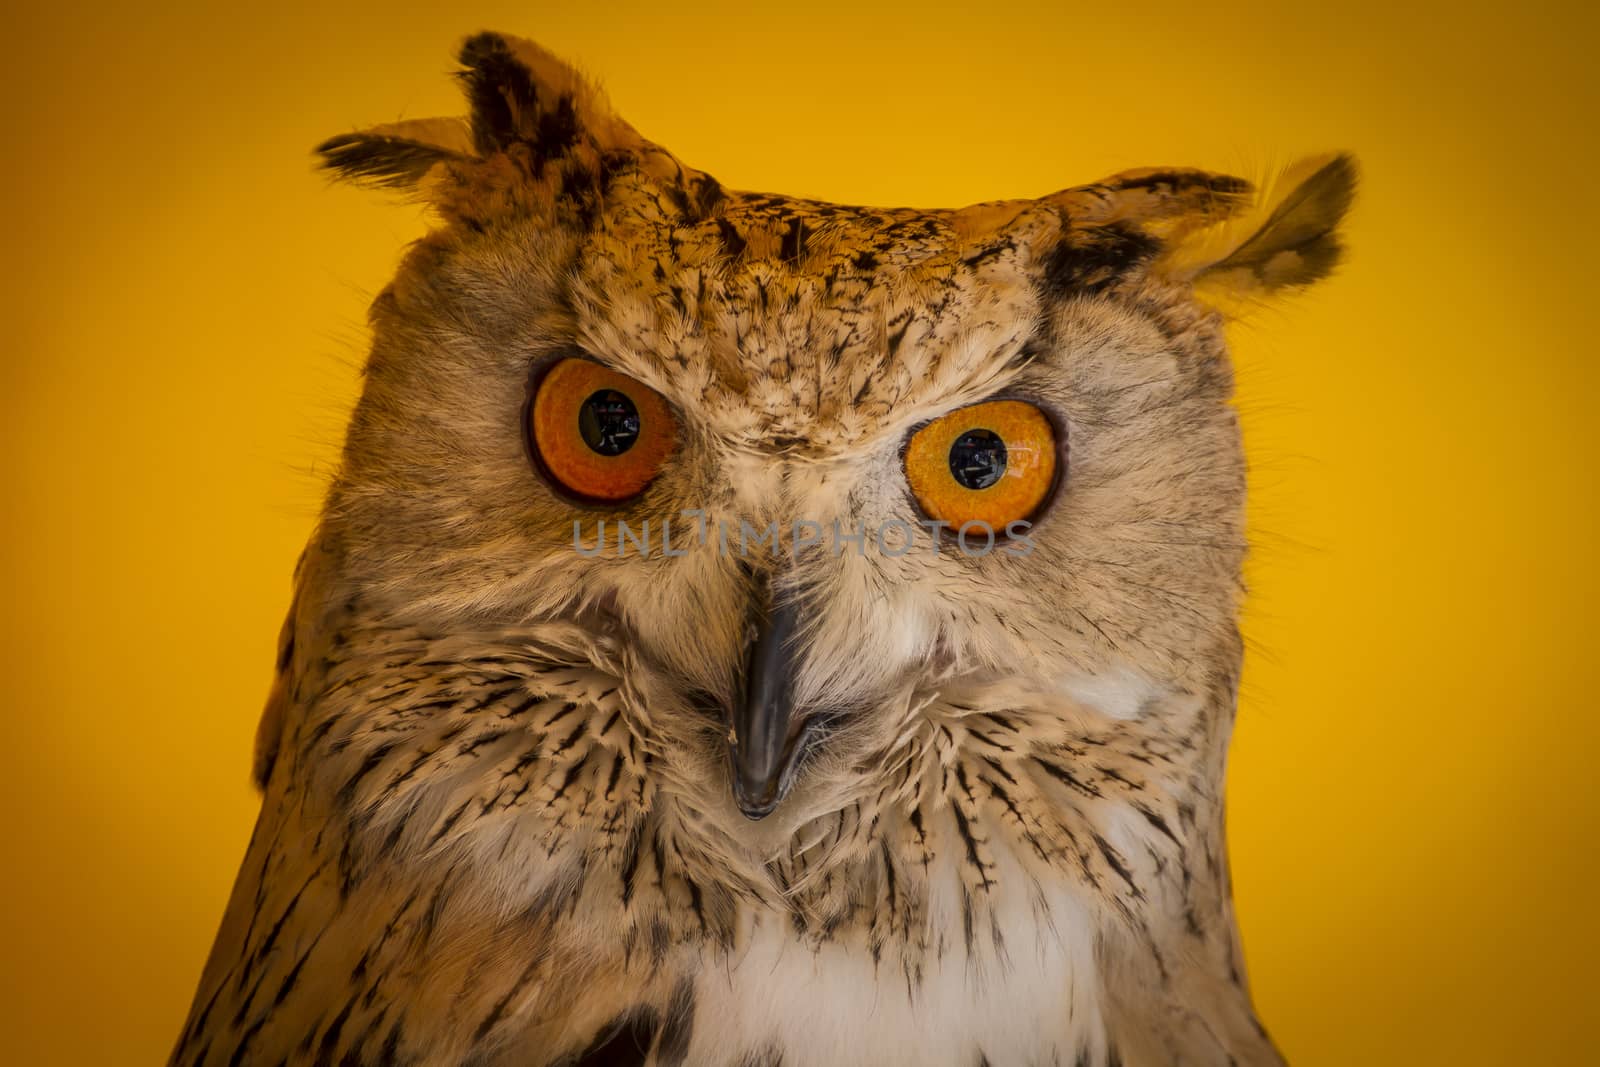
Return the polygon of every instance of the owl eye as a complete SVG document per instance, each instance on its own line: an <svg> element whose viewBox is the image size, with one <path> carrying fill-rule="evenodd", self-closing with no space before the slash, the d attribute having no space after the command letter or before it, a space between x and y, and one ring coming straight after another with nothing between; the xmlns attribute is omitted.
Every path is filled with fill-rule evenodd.
<svg viewBox="0 0 1600 1067"><path fill-rule="evenodd" d="M565 358L548 366L538 377L527 417L527 433L535 464L557 490L582 502L618 504L640 494L651 482L677 444L677 426L670 408L661 395L632 379L584 358Z"/></svg>
<svg viewBox="0 0 1600 1067"><path fill-rule="evenodd" d="M905 450L904 465L909 485L924 514L957 528L970 523L983 523L996 532L1004 532L1009 524L1033 519L1049 500L1057 481L1059 445L1050 420L1036 406L1019 400L997 400L961 408L914 431Z"/></svg>

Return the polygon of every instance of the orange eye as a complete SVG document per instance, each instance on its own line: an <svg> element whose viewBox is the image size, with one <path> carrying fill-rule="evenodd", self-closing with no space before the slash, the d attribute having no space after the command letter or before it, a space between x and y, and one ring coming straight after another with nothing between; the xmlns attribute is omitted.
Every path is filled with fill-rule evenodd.
<svg viewBox="0 0 1600 1067"><path fill-rule="evenodd" d="M1001 534L1010 523L1032 519L1049 498L1056 480L1059 447L1050 422L1039 409L1023 401L997 400L957 410L919 429L911 436L903 460L909 484L924 513L957 529L967 523L982 523Z"/></svg>
<svg viewBox="0 0 1600 1067"><path fill-rule="evenodd" d="M647 487L676 446L676 421L663 397L635 380L586 359L567 358L553 364L540 376L528 414L528 429L533 455L539 468L560 491L586 502L613 504L635 497Z"/></svg>

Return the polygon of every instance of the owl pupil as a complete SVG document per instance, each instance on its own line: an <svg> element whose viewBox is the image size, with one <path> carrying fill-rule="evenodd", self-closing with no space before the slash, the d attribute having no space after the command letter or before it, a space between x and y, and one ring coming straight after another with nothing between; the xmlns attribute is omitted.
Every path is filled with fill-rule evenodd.
<svg viewBox="0 0 1600 1067"><path fill-rule="evenodd" d="M606 456L617 456L627 451L635 444L640 432L640 419L634 403L622 393L608 389L595 392L584 401L579 412L579 431L587 445L596 453Z"/></svg>
<svg viewBox="0 0 1600 1067"><path fill-rule="evenodd" d="M999 435L989 429L975 429L962 434L952 445L949 454L949 463L952 474L958 483L968 489L981 490L990 487L1000 479L1007 467L1007 448Z"/></svg>

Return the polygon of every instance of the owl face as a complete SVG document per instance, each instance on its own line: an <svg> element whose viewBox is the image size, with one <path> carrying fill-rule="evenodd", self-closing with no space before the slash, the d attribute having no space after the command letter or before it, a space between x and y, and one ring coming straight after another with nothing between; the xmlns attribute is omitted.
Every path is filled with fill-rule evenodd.
<svg viewBox="0 0 1600 1067"><path fill-rule="evenodd" d="M415 246L372 310L375 345L322 533L334 550L328 597L361 601L367 614L444 637L534 627L562 631L574 665L605 667L622 696L622 714L667 792L731 833L787 834L810 817L882 788L907 738L968 707L1004 706L1042 716L1132 721L1154 702L1232 687L1245 480L1220 314L1196 294L1208 277L1254 292L1312 280L1332 263L1331 225L1348 199L1349 165L1335 160L1310 186L1315 218L1272 222L1205 263L1184 254L1245 205L1245 182L1194 171L1140 171L1044 198L938 211L868 209L728 190L645 140L609 112L594 90L534 46L485 35L464 50L471 125L427 122L338 138L323 147L329 165L350 177L420 189L444 224Z"/></svg>
<svg viewBox="0 0 1600 1067"><path fill-rule="evenodd" d="M852 207L728 189L637 134L580 77L535 46L484 33L461 49L469 120L422 120L335 138L320 149L336 174L419 195L440 217L371 308L373 344L339 472L303 559L257 748L263 812L174 1062L299 1058L436 1062L1278 1062L1245 992L1230 899L1220 795L1240 657L1236 623L1245 483L1219 306L1312 281L1331 267L1354 176L1349 159L1324 162L1276 205L1256 209L1242 180L1190 170L1138 171L1035 199L927 211Z"/></svg>

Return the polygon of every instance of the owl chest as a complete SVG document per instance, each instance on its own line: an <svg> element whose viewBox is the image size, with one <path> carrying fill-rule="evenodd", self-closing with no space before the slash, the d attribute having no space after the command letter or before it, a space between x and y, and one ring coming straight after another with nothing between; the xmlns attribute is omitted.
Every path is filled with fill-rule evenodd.
<svg viewBox="0 0 1600 1067"><path fill-rule="evenodd" d="M968 938L954 873L946 881L931 880L925 952L913 964L888 945L875 955L867 945L844 938L818 944L801 939L786 920L753 920L735 955L695 976L693 1021L687 1063L736 1065L780 1062L786 1067L835 1067L842 1064L925 1065L1100 1063L1106 1047L1093 949L1095 938L1090 912L1065 889L1057 894L997 896L976 937Z"/></svg>

